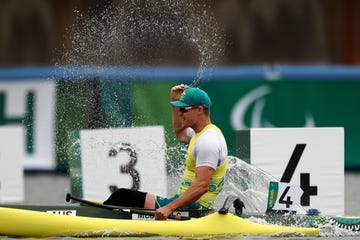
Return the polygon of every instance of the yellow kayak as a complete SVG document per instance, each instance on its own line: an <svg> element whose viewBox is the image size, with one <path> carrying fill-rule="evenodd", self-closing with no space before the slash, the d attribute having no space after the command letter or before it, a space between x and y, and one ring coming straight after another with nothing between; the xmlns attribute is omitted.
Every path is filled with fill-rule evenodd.
<svg viewBox="0 0 360 240"><path fill-rule="evenodd" d="M38 238L49 237L102 237L106 236L110 237L121 236L152 236L156 235L167 236L206 236L229 235L277 235L314 236L319 235L320 231L318 228L307 228L258 224L234 215L230 213L224 214L216 212L200 218L183 221L172 220L162 221L131 220L125 219L109 219L89 217L58 215L28 210L0 207L0 236L28 237L34 237Z"/></svg>

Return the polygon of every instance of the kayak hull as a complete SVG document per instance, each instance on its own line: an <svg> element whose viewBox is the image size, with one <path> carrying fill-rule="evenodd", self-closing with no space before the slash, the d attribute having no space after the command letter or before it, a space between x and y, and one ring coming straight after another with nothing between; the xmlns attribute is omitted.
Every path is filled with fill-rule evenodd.
<svg viewBox="0 0 360 240"><path fill-rule="evenodd" d="M139 220L102 218L75 216L52 214L30 210L12 208L0 207L0 234L3 236L28 237L36 237L40 238L47 237L102 237L107 236L111 237L118 236L152 236L156 235L167 236L208 236L231 235L297 235L314 236L319 235L320 231L318 228L308 228L259 224L247 220L229 213L225 214L220 214L216 212L200 218L183 221L151 221Z"/></svg>

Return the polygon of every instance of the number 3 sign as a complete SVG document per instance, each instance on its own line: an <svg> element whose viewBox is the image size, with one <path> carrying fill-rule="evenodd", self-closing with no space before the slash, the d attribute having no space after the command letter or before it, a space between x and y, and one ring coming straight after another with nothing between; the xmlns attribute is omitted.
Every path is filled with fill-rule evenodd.
<svg viewBox="0 0 360 240"><path fill-rule="evenodd" d="M81 178L77 177L78 182L72 181L72 185L76 183L80 192L71 192L85 198L97 200L105 200L112 192L118 188L124 188L148 192L163 196L167 196L167 189L166 162L164 130L162 126L149 126L147 127L141 127L110 129L81 130L79 135L78 146L78 152L80 156L80 163L78 168L71 170L73 179L75 175L80 175Z"/></svg>

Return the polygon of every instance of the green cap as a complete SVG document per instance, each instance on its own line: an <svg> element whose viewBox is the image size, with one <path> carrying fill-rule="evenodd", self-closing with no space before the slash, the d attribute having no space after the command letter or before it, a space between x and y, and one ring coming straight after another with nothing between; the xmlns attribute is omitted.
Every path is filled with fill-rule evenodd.
<svg viewBox="0 0 360 240"><path fill-rule="evenodd" d="M176 107L183 107L196 106L201 105L208 109L211 105L211 101L207 93L199 88L194 88L190 87L186 89L185 89L181 96L179 100L170 102L170 104Z"/></svg>

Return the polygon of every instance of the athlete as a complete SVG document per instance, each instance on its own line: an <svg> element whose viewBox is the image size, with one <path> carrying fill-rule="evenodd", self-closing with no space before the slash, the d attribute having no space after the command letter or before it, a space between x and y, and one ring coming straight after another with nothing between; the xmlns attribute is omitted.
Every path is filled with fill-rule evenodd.
<svg viewBox="0 0 360 240"><path fill-rule="evenodd" d="M184 174L176 195L170 198L165 198L148 193L121 188L112 194L104 203L105 204L132 207L141 207L149 209L156 209L155 215L155 219L160 220L165 220L175 211L180 209L187 210L193 209L200 210L206 210L213 209L215 200L217 196L221 191L224 183L224 178L227 168L227 145L224 137L221 131L218 127L211 123L210 112L211 100L206 92L198 88L189 87L186 85L183 84L172 87L170 95L172 108L172 123L174 131L179 141L188 144Z"/></svg>

